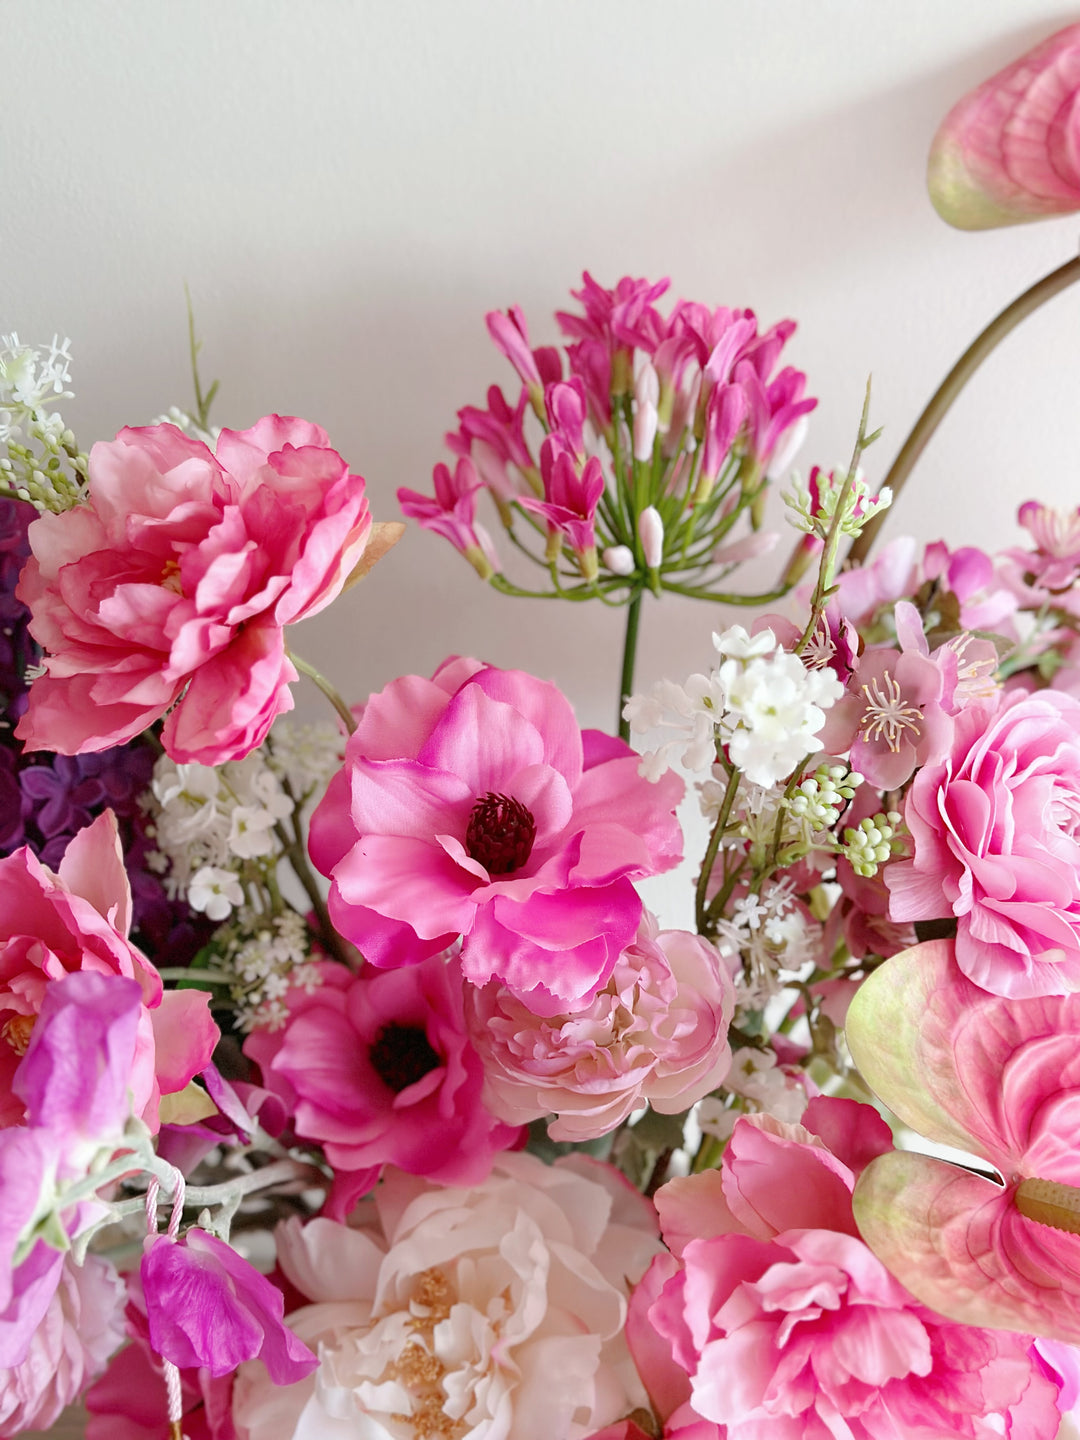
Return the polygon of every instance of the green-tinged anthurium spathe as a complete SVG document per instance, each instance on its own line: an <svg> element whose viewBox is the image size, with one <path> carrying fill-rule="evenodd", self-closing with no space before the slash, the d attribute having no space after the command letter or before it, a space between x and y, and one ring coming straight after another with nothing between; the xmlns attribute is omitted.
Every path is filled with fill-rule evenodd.
<svg viewBox="0 0 1080 1440"><path fill-rule="evenodd" d="M856 1220L865 1242L923 1303L953 1319L986 1327L1012 1329L1075 1343L1080 1341L1080 1054L1080 995L1005 999L980 990L957 968L951 940L920 944L890 958L862 985L847 1015L848 1045L865 1081L904 1123L931 1141L959 1148L989 1162L1001 1179L924 1154L894 1151L871 1161L853 1195Z"/></svg>

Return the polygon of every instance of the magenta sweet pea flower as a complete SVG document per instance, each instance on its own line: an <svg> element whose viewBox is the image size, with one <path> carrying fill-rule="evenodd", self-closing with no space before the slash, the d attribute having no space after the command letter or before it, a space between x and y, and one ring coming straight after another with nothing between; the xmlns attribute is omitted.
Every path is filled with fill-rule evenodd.
<svg viewBox="0 0 1080 1440"><path fill-rule="evenodd" d="M267 416L246 432L222 431L214 453L170 424L122 431L114 442L96 444L90 454L87 502L62 513L41 515L30 527L31 556L16 594L32 610L31 632L47 653L47 672L31 686L29 707L16 732L29 748L74 754L105 749L132 738L167 713L162 742L174 760L217 764L242 757L262 742L275 716L292 707L288 684L298 677L285 652L283 627L320 611L335 598L359 563L372 529L363 482L331 448L324 430L301 420Z"/></svg>
<svg viewBox="0 0 1080 1440"><path fill-rule="evenodd" d="M182 1369L205 1367L214 1378L228 1375L246 1360L261 1358L274 1384L286 1385L307 1377L319 1364L315 1356L283 1322L283 1294L227 1244L195 1226L178 1242L163 1234L149 1239L140 1267L151 1344L155 1352Z"/></svg>
<svg viewBox="0 0 1080 1440"><path fill-rule="evenodd" d="M525 674L458 658L444 664L430 681L414 675L398 679L369 700L346 749L345 762L311 819L310 850L317 867L332 878L330 905L335 925L374 963L389 968L444 949L462 935L462 973L475 985L498 979L539 1013L561 1013L586 1004L612 974L617 958L636 933L643 908L631 881L671 868L680 858L681 834L674 814L684 783L669 771L653 785L638 774L639 757L625 743L594 731L580 732L569 704L556 687Z"/></svg>
<svg viewBox="0 0 1080 1440"><path fill-rule="evenodd" d="M931 199L939 214L953 226L969 230L991 228L1072 212L1080 208L1080 24L1064 28L983 83L957 103L943 121L931 148L928 179Z"/></svg>
<svg viewBox="0 0 1080 1440"><path fill-rule="evenodd" d="M927 1138L986 1159L999 1179L922 1154L896 1150L871 1162L855 1192L855 1215L864 1240L925 1304L963 1323L1023 1330L1072 1343L1080 1342L1080 1154L1076 1142L1080 1102L1080 995L1004 999L981 990L957 969L951 940L927 942L890 958L864 982L848 1011L846 1037L863 1079L906 1124Z"/></svg>

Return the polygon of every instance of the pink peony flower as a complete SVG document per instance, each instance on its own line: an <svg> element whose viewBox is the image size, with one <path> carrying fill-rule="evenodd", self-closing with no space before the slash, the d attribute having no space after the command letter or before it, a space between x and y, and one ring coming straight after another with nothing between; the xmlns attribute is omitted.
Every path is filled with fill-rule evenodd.
<svg viewBox="0 0 1080 1440"><path fill-rule="evenodd" d="M75 754L108 748L131 738L168 713L162 739L174 760L217 764L242 757L262 742L275 716L292 707L288 684L298 677L285 652L283 627L320 611L336 597L361 559L372 528L362 481L330 447L324 431L302 420L267 416L246 432L221 431L215 454L171 425L122 430L115 441L95 445L89 458L88 502L60 514L43 514L30 527L31 556L16 594L32 610L31 632L47 653L47 673L35 682L17 733L29 748Z"/></svg>
<svg viewBox="0 0 1080 1440"><path fill-rule="evenodd" d="M671 868L680 858L681 835L674 814L684 783L668 771L654 785L638 775L639 757L625 743L594 731L580 732L567 701L554 686L517 671L503 671L464 658L446 662L430 682L416 675L398 679L369 700L346 749L345 762L311 819L310 850L317 867L332 878L329 907L336 927L375 964L389 968L444 949L460 934L462 973L475 985L497 979L538 1013L558 1014L586 1005L610 977L620 954L637 932L642 907L631 880Z"/></svg>
<svg viewBox="0 0 1080 1440"><path fill-rule="evenodd" d="M28 847L0 860L0 1041L0 1097L0 1126L17 1123L24 1113L22 1101L13 1089L15 1071L32 1038L37 1014L51 985L70 972L85 971L128 977L138 982L142 995L135 1064L131 1079L136 1112L156 1130L159 1095L179 1092L208 1064L219 1033L209 1014L208 993L194 990L164 992L156 969L130 942L131 896L114 815L108 810L73 837L55 874L39 863Z"/></svg>
<svg viewBox="0 0 1080 1440"><path fill-rule="evenodd" d="M535 1016L505 988L493 983L466 993L470 1033L487 1071L486 1093L490 1108L508 1122L523 1123L547 1114L557 1116L548 1133L556 1141L583 1141L609 1133L647 1099L662 1114L685 1110L723 1081L732 1060L726 1036L734 1008L734 985L712 945L687 931L660 931L647 911L637 937L619 958L609 981L584 1010L546 1018Z"/></svg>
<svg viewBox="0 0 1080 1440"><path fill-rule="evenodd" d="M1080 1342L1080 1246L1076 1202L1080 1192L1080 1160L1075 1141L1080 1101L1080 996L1004 999L979 989L956 968L951 941L932 941L891 957L862 984L847 1015L846 1038L864 1080L905 1123L934 1142L987 1158L1002 1180L922 1154L896 1150L872 1161L855 1193L855 1215L866 1242L924 1303L960 1322L1021 1329L1071 1343Z"/></svg>
<svg viewBox="0 0 1080 1440"><path fill-rule="evenodd" d="M294 987L287 999L291 1015L283 1032L254 1032L245 1043L245 1052L257 1060L271 1089L279 1087L294 1116L297 1136L320 1141L327 1157L353 1198L371 1189L386 1163L442 1183L463 1185L481 1181L489 1172L494 1154L523 1138L517 1129L500 1123L480 1101L485 1071L466 1034L459 963L437 955L397 970L379 971L367 966L358 977L331 961L320 964L321 984L309 993Z"/></svg>
<svg viewBox="0 0 1080 1440"><path fill-rule="evenodd" d="M957 916L956 960L966 975L986 990L1015 997L1080 991L1080 700L1054 691L1000 693L995 706L964 709L955 719L953 739L944 758L927 765L914 777L903 811L915 850L911 858L892 862L885 871L892 919L900 923Z"/></svg>
<svg viewBox="0 0 1080 1440"><path fill-rule="evenodd" d="M1080 210L1080 24L1064 28L977 87L957 103L942 122L930 150L928 181L931 199L940 216L958 228L971 230L997 227Z"/></svg>
<svg viewBox="0 0 1080 1440"><path fill-rule="evenodd" d="M74 1403L89 1382L102 1372L109 1358L123 1341L122 1311L124 1287L112 1263L96 1255L88 1255L82 1265L75 1265L69 1253L63 1260L56 1288L32 1337L24 1359L12 1368L0 1369L0 1433L9 1437L28 1429L45 1430L53 1424L66 1406Z"/></svg>
<svg viewBox="0 0 1080 1440"><path fill-rule="evenodd" d="M920 1305L857 1238L850 1203L855 1177L867 1162L890 1147L888 1128L871 1107L822 1098L810 1103L806 1128L758 1117L738 1121L720 1170L668 1183L656 1196L663 1232L675 1255L659 1257L632 1305L630 1341L664 1419L678 1420L665 1433L673 1435L766 1437L788 1440L845 1435L850 1440L956 1435L988 1440L1005 1433L1017 1440L1053 1440L1058 1427L1060 1383L1051 1378L1028 1336L953 1324ZM673 1365L635 1341L649 1323L669 1342L671 1358L689 1376L690 1402L681 1402ZM718 1428L694 1430L694 1414Z"/></svg>
<svg viewBox="0 0 1080 1440"><path fill-rule="evenodd" d="M312 1302L288 1317L294 1331L320 1352L320 1369L311 1379L285 1390L272 1387L259 1366L245 1366L237 1379L233 1414L241 1438L334 1434L337 1440L418 1433L479 1440L583 1440L642 1406L646 1399L627 1352L623 1331L628 1290L658 1250L653 1209L613 1168L577 1155L547 1167L533 1156L500 1156L489 1179L471 1189L439 1188L392 1171L348 1227L326 1219L285 1222L277 1231L279 1263L288 1280Z"/></svg>

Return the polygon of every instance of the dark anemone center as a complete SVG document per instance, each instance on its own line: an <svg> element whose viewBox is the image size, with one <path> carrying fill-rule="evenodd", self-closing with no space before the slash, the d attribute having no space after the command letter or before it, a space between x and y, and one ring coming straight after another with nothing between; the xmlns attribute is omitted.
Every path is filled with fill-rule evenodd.
<svg viewBox="0 0 1080 1440"><path fill-rule="evenodd" d="M491 875L509 874L524 865L530 856L536 833L535 819L525 805L509 796L490 792L475 802L469 819L465 840L465 846L469 856L484 866Z"/></svg>
<svg viewBox="0 0 1080 1440"><path fill-rule="evenodd" d="M442 1059L430 1044L423 1028L390 1024L381 1028L375 1040L369 1048L369 1058L374 1069L388 1087L398 1093L415 1083L432 1070L442 1064Z"/></svg>

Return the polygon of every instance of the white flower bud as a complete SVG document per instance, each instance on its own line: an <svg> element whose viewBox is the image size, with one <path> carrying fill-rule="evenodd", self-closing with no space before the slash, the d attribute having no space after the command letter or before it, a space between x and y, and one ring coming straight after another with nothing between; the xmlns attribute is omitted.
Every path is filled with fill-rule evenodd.
<svg viewBox="0 0 1080 1440"><path fill-rule="evenodd" d="M638 516L638 534L641 541L645 562L650 569L658 569L663 559L664 526L656 507L648 506Z"/></svg>

